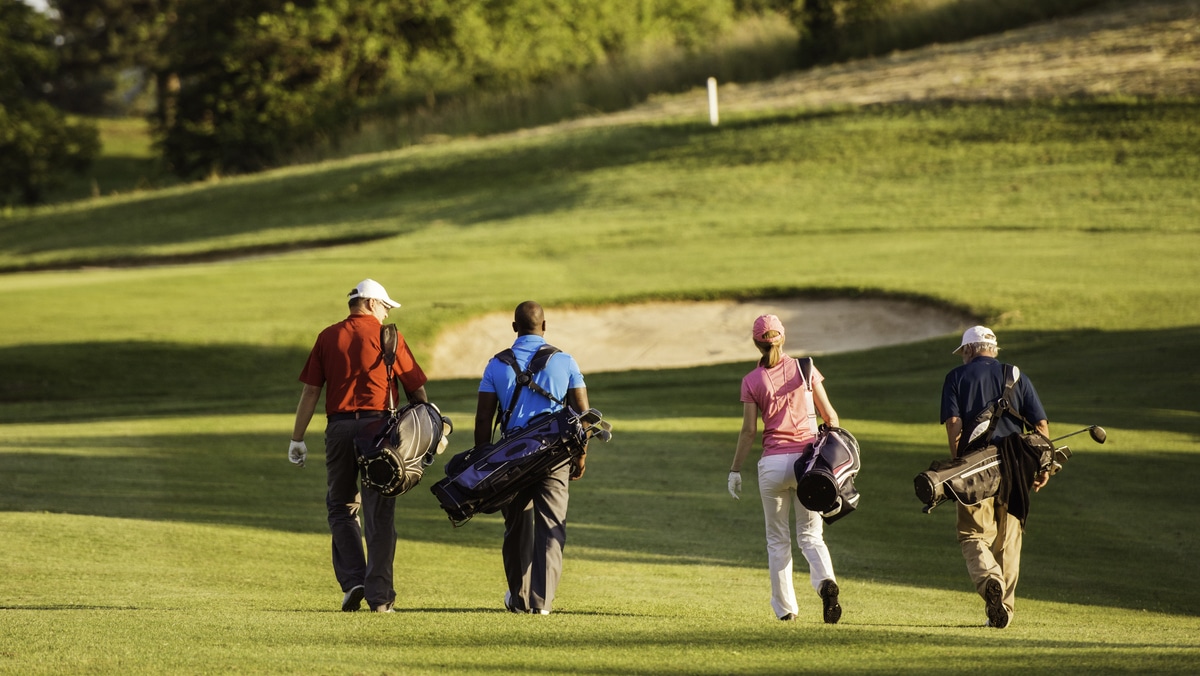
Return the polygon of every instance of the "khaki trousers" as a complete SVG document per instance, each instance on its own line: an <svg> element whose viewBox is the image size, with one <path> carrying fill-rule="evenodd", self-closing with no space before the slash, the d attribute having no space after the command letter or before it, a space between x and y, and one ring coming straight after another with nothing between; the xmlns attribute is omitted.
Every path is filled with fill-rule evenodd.
<svg viewBox="0 0 1200 676"><path fill-rule="evenodd" d="M1004 590L1003 602L1011 615L1015 607L1015 591L1019 576L1023 529L1019 520L1001 507L998 514L991 497L974 506L957 505L957 535L969 574L980 596L984 598L984 587L989 578L1000 579Z"/></svg>

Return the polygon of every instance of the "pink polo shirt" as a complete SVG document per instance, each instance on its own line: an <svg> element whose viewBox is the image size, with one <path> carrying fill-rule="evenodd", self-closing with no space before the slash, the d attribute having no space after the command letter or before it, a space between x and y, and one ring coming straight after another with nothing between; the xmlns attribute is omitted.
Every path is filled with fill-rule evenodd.
<svg viewBox="0 0 1200 676"><path fill-rule="evenodd" d="M804 452L817 435L816 411L805 385L796 359L784 355L779 364L770 369L760 366L745 376L741 386L741 402L756 404L764 422L763 440L763 456ZM823 381L823 377L814 365L810 374L814 385Z"/></svg>

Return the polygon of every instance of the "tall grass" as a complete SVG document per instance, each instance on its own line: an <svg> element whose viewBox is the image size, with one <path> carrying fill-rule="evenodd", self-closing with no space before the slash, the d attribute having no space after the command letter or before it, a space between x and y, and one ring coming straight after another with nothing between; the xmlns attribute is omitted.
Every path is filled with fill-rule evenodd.
<svg viewBox="0 0 1200 676"><path fill-rule="evenodd" d="M359 132L331 145L309 149L296 154L295 161L304 162L405 146L443 136L482 135L547 124L587 115L624 109L656 94L677 92L703 86L709 76L724 82L765 80L794 69L797 65L798 41L796 30L783 16L768 14L738 21L728 33L701 49L687 49L674 44L648 43L626 53L613 55L608 61L578 73L568 73L547 82L540 82L504 91L477 91L433 105L393 113L373 113Z"/></svg>
<svg viewBox="0 0 1200 676"><path fill-rule="evenodd" d="M627 108L660 94L676 93L703 86L709 76L723 83L762 81L823 61L841 61L936 43L954 42L1104 5L1105 0L915 0L898 5L903 10L877 21L850 25L831 37L825 54L813 59L794 25L785 17L772 13L740 19L728 32L699 50L669 44L649 43L586 70L504 91L473 91L432 104L415 106L409 102L375 102L368 107L354 129L293 153L284 164L302 164L408 146L454 136L477 136L526 128ZM92 170L46 196L53 203L173 185L177 180L164 172L142 146L133 156L108 148ZM144 126L143 121L98 121L106 138L121 138L130 126Z"/></svg>
<svg viewBox="0 0 1200 676"><path fill-rule="evenodd" d="M911 49L931 44L956 42L984 35L998 33L1037 22L1074 14L1104 5L1119 5L1111 0L935 0L908 6L905 11L874 20L846 27L830 40L829 49L819 59L823 61L837 61L881 55L894 51Z"/></svg>
<svg viewBox="0 0 1200 676"><path fill-rule="evenodd" d="M586 115L624 109L660 94L680 92L703 86L709 76L724 82L763 81L817 63L866 57L938 43L954 42L1091 9L1112 0L936 0L899 4L899 10L881 19L844 26L825 39L815 56L808 38L802 38L788 19L775 13L741 19L727 34L702 49L689 50L673 45L647 44L580 73L568 73L550 81L501 92L484 91L468 93L436 105L372 114L358 131L330 144L298 152L293 161L304 162L399 147L447 136L483 135L553 123Z"/></svg>

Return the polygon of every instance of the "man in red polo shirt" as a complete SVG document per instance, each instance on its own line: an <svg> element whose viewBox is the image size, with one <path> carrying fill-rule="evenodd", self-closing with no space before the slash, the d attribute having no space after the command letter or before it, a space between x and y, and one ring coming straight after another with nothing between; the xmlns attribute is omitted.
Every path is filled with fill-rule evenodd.
<svg viewBox="0 0 1200 676"><path fill-rule="evenodd" d="M342 611L358 611L364 597L374 612L391 612L395 597L393 585L393 563L396 540L394 522L395 502L370 488L361 489L354 440L365 426L388 413L388 376L383 359L380 332L390 310L401 305L390 298L382 285L366 278L349 293L350 317L321 331L299 378L304 385L297 411L288 460L303 468L307 452L304 436L324 387L327 421L325 436L328 520L332 536L332 559L335 575L344 593ZM397 378L409 403L428 401L424 389L427 377L416 362L404 338L400 334L391 376ZM364 521L361 528L358 519L360 512ZM366 541L365 558L363 548L364 533Z"/></svg>

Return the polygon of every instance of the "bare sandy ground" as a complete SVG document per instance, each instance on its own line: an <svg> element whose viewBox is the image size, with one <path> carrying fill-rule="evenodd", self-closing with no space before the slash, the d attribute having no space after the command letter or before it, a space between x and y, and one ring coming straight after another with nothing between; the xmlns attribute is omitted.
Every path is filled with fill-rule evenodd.
<svg viewBox="0 0 1200 676"><path fill-rule="evenodd" d="M1106 96L1187 97L1200 95L1200 0L1146 0L1112 5L1098 11L954 44L940 45L795 73L762 83L721 86L721 112L796 109L944 100L974 101L1019 100ZM755 316L769 312L779 315L789 330L787 348L792 355L843 352L946 336L947 351L956 346L956 334L974 322L969 318L911 303L869 300L778 301L774 302L657 303L587 310L547 308L547 340L574 355L585 373L683 367L726 362L752 362L758 357L748 335ZM431 375L443 378L478 377L490 356L512 343L511 315L503 313L474 319L443 334L435 345ZM514 133L518 135L551 133L569 129L627 124L674 117L707 118L707 99L702 87L692 92L655 98L628 111L585 118Z"/></svg>
<svg viewBox="0 0 1200 676"><path fill-rule="evenodd" d="M749 337L754 318L770 312L779 316L787 330L786 352L794 356L846 352L947 336L947 353L957 346L957 334L973 323L968 317L906 301L856 300L788 300L745 302L649 303L588 309L546 309L548 342L574 355L584 373L685 367L730 362L752 363L759 356ZM444 332L434 344L431 378L478 378L492 355L513 343L512 314L507 312L478 317Z"/></svg>

